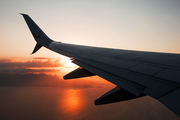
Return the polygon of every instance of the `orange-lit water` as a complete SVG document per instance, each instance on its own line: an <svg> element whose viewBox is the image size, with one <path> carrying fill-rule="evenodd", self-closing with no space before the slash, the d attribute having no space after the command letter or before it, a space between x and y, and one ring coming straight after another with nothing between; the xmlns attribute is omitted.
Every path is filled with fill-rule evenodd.
<svg viewBox="0 0 180 120"><path fill-rule="evenodd" d="M95 88L79 89L67 88L35 87L0 87L0 96L1 94L0 103L0 120L113 120L146 120L179 120L179 117L178 117L157 101L149 97L145 97L140 99L132 100L124 102L105 105L99 106L95 106L93 102L99 96L108 91L106 88Z"/></svg>
<svg viewBox="0 0 180 120"><path fill-rule="evenodd" d="M65 116L66 115L70 115L75 114L73 115L78 115L82 109L81 109L84 104L84 99L82 98L85 98L81 95L84 94L81 92L84 92L80 89L66 89L65 91L64 89L63 96L60 97L58 106L59 110L63 112ZM61 102L64 101L63 103Z"/></svg>

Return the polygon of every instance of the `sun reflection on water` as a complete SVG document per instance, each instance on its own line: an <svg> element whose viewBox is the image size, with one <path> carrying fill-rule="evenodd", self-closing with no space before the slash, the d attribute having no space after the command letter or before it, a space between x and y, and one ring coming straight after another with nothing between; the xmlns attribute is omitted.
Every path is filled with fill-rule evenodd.
<svg viewBox="0 0 180 120"><path fill-rule="evenodd" d="M80 101L81 103L80 98L80 90L79 90L69 89L71 90L67 90L66 93L66 99L68 102L66 103L69 103L65 105L70 108L69 111L73 112L74 111L79 108L77 107L80 106Z"/></svg>
<svg viewBox="0 0 180 120"><path fill-rule="evenodd" d="M67 89L69 90L64 90L63 95L59 101L62 101L63 98L63 102L59 103L59 109L64 111L61 111L65 114L72 115L73 113L73 115L77 114L78 116L78 113L82 111L83 105L83 101L82 90L78 89Z"/></svg>

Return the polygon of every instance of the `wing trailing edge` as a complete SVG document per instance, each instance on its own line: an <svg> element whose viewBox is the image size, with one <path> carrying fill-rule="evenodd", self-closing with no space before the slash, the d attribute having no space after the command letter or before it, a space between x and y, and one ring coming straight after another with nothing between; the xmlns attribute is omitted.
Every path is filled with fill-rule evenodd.
<svg viewBox="0 0 180 120"><path fill-rule="evenodd" d="M118 87L116 87L103 95L94 101L95 105L99 105L112 103L117 102L129 100L145 96L145 94L141 94L138 96L135 95L117 86Z"/></svg>

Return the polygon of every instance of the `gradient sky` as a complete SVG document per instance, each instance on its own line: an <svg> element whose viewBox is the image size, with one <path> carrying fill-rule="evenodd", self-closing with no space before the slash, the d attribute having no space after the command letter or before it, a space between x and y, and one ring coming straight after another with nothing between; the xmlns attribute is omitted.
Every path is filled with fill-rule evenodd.
<svg viewBox="0 0 180 120"><path fill-rule="evenodd" d="M1 0L0 3L0 53L1 57L29 57L36 43L35 42L23 18L23 17L17 13L26 13L38 24L47 35L54 40L60 41L66 43L80 44L85 45L107 47L114 48L129 49L151 51L180 53L180 0L106 0L42 0ZM61 56L44 48L30 57L51 57L55 58Z"/></svg>
<svg viewBox="0 0 180 120"><path fill-rule="evenodd" d="M37 53L30 55L33 50L36 43L27 26L23 18L19 13L24 13L29 15L50 38L54 40L66 43L68 43L113 48L147 51L165 52L176 53L180 53L180 0L28 0L0 0L0 70L0 74L7 76L12 77L21 73L21 78L24 75L31 75L27 73L37 73L41 72L46 73L55 72L63 76L68 68L69 71L76 67L72 66L64 65L64 62L70 63L66 57L62 57L62 55L55 53L45 48L41 48ZM91 78L84 83L90 84L90 80L103 81L105 84L104 80L97 77L89 77ZM82 78L78 81L84 85ZM9 73L15 73L15 75L10 76ZM37 74L32 74L32 76L40 76ZM114 85L109 83L105 83L111 86ZM43 67L49 68L47 70ZM45 80L42 78L38 80ZM70 83L73 84L77 81ZM35 69L37 67L40 69ZM52 69L51 67L56 67Z"/></svg>

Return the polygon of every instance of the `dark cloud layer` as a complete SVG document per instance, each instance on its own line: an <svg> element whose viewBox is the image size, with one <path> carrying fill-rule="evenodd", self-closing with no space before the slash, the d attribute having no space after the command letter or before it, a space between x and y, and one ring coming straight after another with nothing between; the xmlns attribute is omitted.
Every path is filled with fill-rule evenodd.
<svg viewBox="0 0 180 120"><path fill-rule="evenodd" d="M82 88L94 88L94 87L98 88L102 88L101 84L95 82L91 82L87 80L66 80L60 79L60 77L56 75L49 75L41 73L42 74L36 74L30 73L32 74L0 74L0 87L65 87Z"/></svg>

